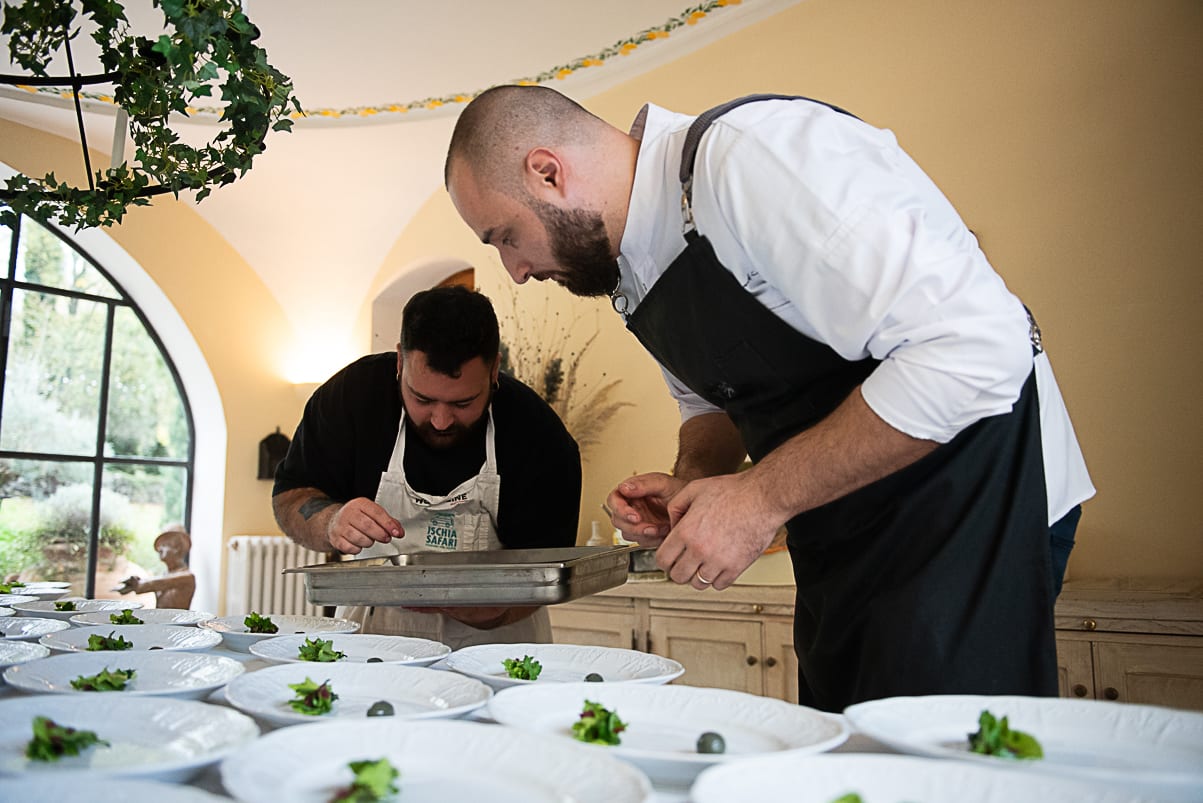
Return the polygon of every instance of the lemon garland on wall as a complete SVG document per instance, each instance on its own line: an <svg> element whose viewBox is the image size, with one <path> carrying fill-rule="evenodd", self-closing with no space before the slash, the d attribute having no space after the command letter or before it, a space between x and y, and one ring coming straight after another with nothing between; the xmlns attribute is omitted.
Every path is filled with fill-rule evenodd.
<svg viewBox="0 0 1203 803"><path fill-rule="evenodd" d="M523 85L534 85L565 79L583 70L603 66L613 59L629 55L642 46L669 38L672 31L697 24L719 9L742 4L740 0L708 0L685 9L679 14L658 25L621 40L597 53L580 57L536 74L505 82ZM411 101L345 108L307 108L290 113L292 118L362 118L385 114L404 114L415 111L431 111L447 105L466 104L485 88L471 92L463 92ZM52 87L20 86L31 93L46 93L68 98L72 97L71 91ZM81 92L79 97L96 102L114 104L114 99L110 94ZM215 107L188 106L186 112L190 115L219 115L222 110Z"/></svg>

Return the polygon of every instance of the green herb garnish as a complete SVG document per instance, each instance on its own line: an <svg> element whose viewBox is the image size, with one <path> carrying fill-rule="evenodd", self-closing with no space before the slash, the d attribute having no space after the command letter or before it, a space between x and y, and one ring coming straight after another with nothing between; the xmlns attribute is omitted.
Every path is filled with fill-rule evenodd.
<svg viewBox="0 0 1203 803"><path fill-rule="evenodd" d="M607 709L600 704L585 699L584 708L577 721L572 725L573 736L578 740L589 743L612 745L620 744L619 733L626 729L627 725L619 718L618 714Z"/></svg>
<svg viewBox="0 0 1203 803"><path fill-rule="evenodd" d="M296 684L288 684L296 693L297 699L289 701L290 708L300 713L315 716L329 713L332 709L333 702L338 699L338 695L333 692L327 681L319 685L313 682L310 678L306 677L304 682Z"/></svg>
<svg viewBox="0 0 1203 803"><path fill-rule="evenodd" d="M987 710L982 710L979 719L979 731L968 735L970 750L975 753L1018 759L1039 759L1043 757L1043 751L1039 742L1031 734L1009 728L1007 716L997 719Z"/></svg>
<svg viewBox="0 0 1203 803"><path fill-rule="evenodd" d="M399 789L394 782L400 774L386 759L382 758L375 761L362 761L350 762L348 766L356 775L350 787L341 791L331 799L330 803L372 803L390 798L398 793Z"/></svg>
<svg viewBox="0 0 1203 803"><path fill-rule="evenodd" d="M38 716L33 719L33 738L26 747L25 756L33 760L49 762L55 761L66 755L74 756L92 745L108 745L108 741L100 740L95 732L76 729L60 725L45 717Z"/></svg>
<svg viewBox="0 0 1203 803"><path fill-rule="evenodd" d="M317 662L332 662L340 660L345 657L345 653L334 649L332 640L323 640L319 638L309 639L307 637L297 652L301 660Z"/></svg>
<svg viewBox="0 0 1203 803"><path fill-rule="evenodd" d="M56 611L65 612L72 611L76 611L77 609L75 602L71 600L64 600L60 601L55 601L54 606Z"/></svg>
<svg viewBox="0 0 1203 803"><path fill-rule="evenodd" d="M278 632L278 626L274 624L270 618L261 616L256 612L251 612L244 620L244 624L250 633L273 634Z"/></svg>
<svg viewBox="0 0 1203 803"><path fill-rule="evenodd" d="M112 624L125 625L139 625L145 622L133 615L132 609L123 609L120 614L110 614L110 621Z"/></svg>
<svg viewBox="0 0 1203 803"><path fill-rule="evenodd" d="M529 655L525 655L522 659L503 659L503 665L507 673L510 678L533 681L537 679L542 670L541 664Z"/></svg>
<svg viewBox="0 0 1203 803"><path fill-rule="evenodd" d="M831 801L831 803L863 803L863 800L859 794L854 792L849 792Z"/></svg>
<svg viewBox="0 0 1203 803"><path fill-rule="evenodd" d="M123 636L113 637L115 631L111 631L108 637L95 634L89 636L87 650L90 651L108 651L125 650L130 649L134 646L133 642L125 640Z"/></svg>
<svg viewBox="0 0 1203 803"><path fill-rule="evenodd" d="M124 690L127 683L132 680L136 673L134 669L120 669L110 672L106 667L99 673L92 676L80 676L71 681L72 688L83 691L119 691Z"/></svg>
<svg viewBox="0 0 1203 803"><path fill-rule="evenodd" d="M12 593L14 588L24 587L26 584L18 580L7 583L0 583L0 593L7 594Z"/></svg>

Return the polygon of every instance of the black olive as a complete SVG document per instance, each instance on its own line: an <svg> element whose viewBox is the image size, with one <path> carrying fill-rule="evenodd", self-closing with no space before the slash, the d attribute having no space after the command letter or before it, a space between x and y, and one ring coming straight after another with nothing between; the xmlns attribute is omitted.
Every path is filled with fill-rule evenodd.
<svg viewBox="0 0 1203 803"><path fill-rule="evenodd" d="M366 712L366 716L371 717L390 716L394 716L394 707L388 701L377 701L370 706Z"/></svg>
<svg viewBox="0 0 1203 803"><path fill-rule="evenodd" d="M163 649L162 647L158 646L154 646L147 648L150 650L159 650Z"/></svg>
<svg viewBox="0 0 1203 803"><path fill-rule="evenodd" d="M698 753L709 754L720 754L725 752L725 740L719 733L708 731L701 734L697 741L696 748Z"/></svg>
<svg viewBox="0 0 1203 803"><path fill-rule="evenodd" d="M379 663L383 662L383 658L373 656L366 659L366 663Z"/></svg>
<svg viewBox="0 0 1203 803"><path fill-rule="evenodd" d="M595 672L591 672L585 676L584 680L587 682L603 682L604 680L603 676Z"/></svg>

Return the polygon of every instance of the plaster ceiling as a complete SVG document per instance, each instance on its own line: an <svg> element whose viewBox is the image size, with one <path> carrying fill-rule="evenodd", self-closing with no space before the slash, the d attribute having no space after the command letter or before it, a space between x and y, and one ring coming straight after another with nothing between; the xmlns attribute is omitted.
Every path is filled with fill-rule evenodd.
<svg viewBox="0 0 1203 803"><path fill-rule="evenodd" d="M332 366L363 349L347 340L386 254L418 209L440 188L446 143L461 104L451 101L430 109L424 101L472 94L493 85L544 76L555 68L597 55L625 40L645 40L627 54L601 58L600 63L545 82L581 101L779 11L799 0L744 0L723 6L691 0L608 0L601 2L534 0L453 0L433 3L408 0L244 0L244 11L262 32L260 42L272 64L293 79L296 95L310 116L297 121L291 133L272 132L252 171L233 184L217 190L194 208L250 264L288 314L300 344L310 355L331 351ZM0 117L78 140L73 109L58 96L0 86ZM84 104L88 144L100 153L113 150L116 108L95 99ZM134 31L152 33L163 19L147 0L125 0ZM198 114L175 127L185 139L208 140L218 128L216 114ZM82 35L74 53L79 72L99 71ZM646 40L646 31L671 29L668 36ZM709 12L681 25L695 11L704 8ZM7 74L23 72L10 63Z"/></svg>

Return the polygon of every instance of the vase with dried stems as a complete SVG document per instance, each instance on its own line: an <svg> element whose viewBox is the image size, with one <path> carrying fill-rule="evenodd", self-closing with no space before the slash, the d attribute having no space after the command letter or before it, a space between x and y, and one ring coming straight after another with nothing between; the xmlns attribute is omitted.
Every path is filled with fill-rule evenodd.
<svg viewBox="0 0 1203 803"><path fill-rule="evenodd" d="M583 458L599 443L603 431L619 410L633 404L614 398L622 379L609 379L604 371L599 379L590 381L583 378L580 366L601 333L596 310L592 312L592 331L586 334L590 312L565 315L554 309L546 296L538 313L521 310L516 290L510 287L508 311L498 309L502 337L501 352L501 370L529 385L554 409L578 443Z"/></svg>

